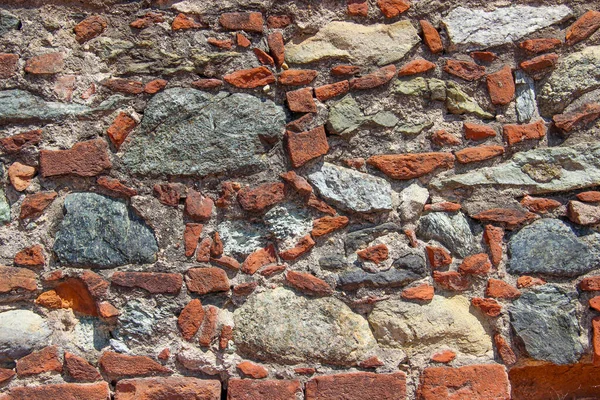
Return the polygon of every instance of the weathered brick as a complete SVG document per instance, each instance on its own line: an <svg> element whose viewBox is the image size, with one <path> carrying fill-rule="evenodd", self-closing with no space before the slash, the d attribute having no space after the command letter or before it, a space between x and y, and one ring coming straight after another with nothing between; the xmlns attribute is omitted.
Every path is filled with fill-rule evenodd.
<svg viewBox="0 0 600 400"><path fill-rule="evenodd" d="M165 367L151 359L145 356L129 355L121 354L110 351L105 351L100 358L98 362L104 374L110 381L114 381L130 377L139 377L161 375L168 375L172 373L170 369Z"/></svg>
<svg viewBox="0 0 600 400"><path fill-rule="evenodd" d="M589 10L578 19L567 29L566 36L566 43L569 45L573 45L591 36L600 26L600 11Z"/></svg>
<svg viewBox="0 0 600 400"><path fill-rule="evenodd" d="M597 119L600 118L600 104L596 103L587 103L571 112L554 115L553 118L554 123L558 128L567 133L575 130L584 128L589 125Z"/></svg>
<svg viewBox="0 0 600 400"><path fill-rule="evenodd" d="M103 188L112 192L113 195L118 195L126 197L130 197L135 196L139 193L134 189L127 186L122 183L117 179L106 176L101 176L97 178L96 183Z"/></svg>
<svg viewBox="0 0 600 400"><path fill-rule="evenodd" d="M410 3L406 0L377 0L377 4L381 11L383 15L387 18L393 18L408 10L410 7Z"/></svg>
<svg viewBox="0 0 600 400"><path fill-rule="evenodd" d="M489 279L487 284L486 291L486 297L505 299L514 299L520 297L521 292L509 284L501 280L495 279Z"/></svg>
<svg viewBox="0 0 600 400"><path fill-rule="evenodd" d="M236 40L237 46L245 48L248 48L251 44L250 40L243 34L241 33L236 33Z"/></svg>
<svg viewBox="0 0 600 400"><path fill-rule="evenodd" d="M205 78L207 79L201 79L191 82L191 85L196 88L201 90L205 90L218 88L222 86L223 85L223 81L219 79Z"/></svg>
<svg viewBox="0 0 600 400"><path fill-rule="evenodd" d="M129 80L120 78L113 78L115 79L110 79L102 83L104 86L113 91L120 92L126 94L141 94L144 90L144 84L140 81Z"/></svg>
<svg viewBox="0 0 600 400"><path fill-rule="evenodd" d="M289 69L280 73L278 80L279 84L286 86L299 86L306 85L313 81L316 77L318 75L318 71L314 70L303 70Z"/></svg>
<svg viewBox="0 0 600 400"><path fill-rule="evenodd" d="M164 22L164 14L159 12L147 12L144 16L135 20L129 24L131 28L140 29L144 29L153 25L156 23L160 23Z"/></svg>
<svg viewBox="0 0 600 400"><path fill-rule="evenodd" d="M183 338L188 341L192 339L194 335L198 332L204 318L204 311L200 299L192 299L182 310L178 318L178 326Z"/></svg>
<svg viewBox="0 0 600 400"><path fill-rule="evenodd" d="M455 154L456 160L462 164L485 161L503 154L504 152L504 147L496 145L491 145L487 146L481 146L466 148L456 152Z"/></svg>
<svg viewBox="0 0 600 400"><path fill-rule="evenodd" d="M298 175L293 171L289 171L281 174L280 177L284 180L296 190L300 195L305 196L310 195L313 191L313 189L306 179Z"/></svg>
<svg viewBox="0 0 600 400"><path fill-rule="evenodd" d="M469 53L470 57L474 59L475 61L480 62L490 63L496 60L498 57L496 53L488 51L474 51Z"/></svg>
<svg viewBox="0 0 600 400"><path fill-rule="evenodd" d="M444 351L434 354L430 357L431 361L441 363L448 363L452 361L456 358L456 354L454 351L448 350L444 350Z"/></svg>
<svg viewBox="0 0 600 400"><path fill-rule="evenodd" d="M108 146L105 140L98 139L76 143L70 150L40 150L40 172L43 178L64 175L76 175L86 177L95 176L112 167L108 152Z"/></svg>
<svg viewBox="0 0 600 400"><path fill-rule="evenodd" d="M258 286L258 282L254 281L252 282L248 282L239 284L234 286L232 290L234 296L240 296L238 297L249 296Z"/></svg>
<svg viewBox="0 0 600 400"><path fill-rule="evenodd" d="M444 130L437 130L431 137L432 142L441 147L446 146L452 146L459 145L462 143L460 139Z"/></svg>
<svg viewBox="0 0 600 400"><path fill-rule="evenodd" d="M241 268L241 264L235 259L234 258L229 256L222 255L218 257L212 257L211 256L210 261L220 266L225 267L232 270L238 270Z"/></svg>
<svg viewBox="0 0 600 400"><path fill-rule="evenodd" d="M284 45L284 41L283 36L281 32L276 31L272 33L267 36L267 43L269 47L270 52L277 67L281 67L285 60L284 59L285 50Z"/></svg>
<svg viewBox="0 0 600 400"><path fill-rule="evenodd" d="M58 347L54 346L49 346L37 351L33 352L17 360L16 365L16 371L19 378L35 375L47 372L55 372L62 373L62 364L59 358L58 351Z"/></svg>
<svg viewBox="0 0 600 400"><path fill-rule="evenodd" d="M401 297L406 300L432 301L434 294L434 287L428 284L422 284L417 286L404 289L401 294Z"/></svg>
<svg viewBox="0 0 600 400"><path fill-rule="evenodd" d="M389 374L380 374L365 372L354 372L350 373L345 373L315 377L306 383L306 400L361 400L368 399L389 400L404 399L406 395L406 374L403 372L397 372Z"/></svg>
<svg viewBox="0 0 600 400"><path fill-rule="evenodd" d="M377 264L386 260L389 257L387 245L383 244L376 244L378 245L371 246L357 252L357 255L363 259L373 262Z"/></svg>
<svg viewBox="0 0 600 400"><path fill-rule="evenodd" d="M209 305L206 310L204 319L201 328L199 338L199 345L206 347L210 345L216 334L216 329L218 314L218 310L216 306Z"/></svg>
<svg viewBox="0 0 600 400"><path fill-rule="evenodd" d="M210 219L214 205L214 201L210 197L204 196L199 192L192 189L190 189L187 194L185 205L185 211L188 216L193 220L198 220L202 221Z"/></svg>
<svg viewBox="0 0 600 400"><path fill-rule="evenodd" d="M202 295L217 292L224 292L228 291L230 286L228 277L224 270L214 267L209 267L205 268L193 268L187 271L186 276L186 283L188 291Z"/></svg>
<svg viewBox="0 0 600 400"><path fill-rule="evenodd" d="M5 400L40 400L59 399L72 400L76 399L95 400L110 400L110 390L107 382L100 383L86 384L71 383L51 384L47 384L36 386L31 386L13 387L3 395L0 395L0 399Z"/></svg>
<svg viewBox="0 0 600 400"><path fill-rule="evenodd" d="M45 264L45 260L44 251L41 245L32 245L34 246L27 247L15 254L14 263L16 266L29 268L38 270L43 268Z"/></svg>
<svg viewBox="0 0 600 400"><path fill-rule="evenodd" d="M268 28L273 29L280 29L284 28L288 26L292 23L292 20L290 16L286 15L272 15L267 18L267 24Z"/></svg>
<svg viewBox="0 0 600 400"><path fill-rule="evenodd" d="M237 199L242 208L247 211L254 212L261 212L275 204L276 204L284 200L285 196L284 189L284 184L279 182L274 183L266 183L252 189L246 188L239 191Z"/></svg>
<svg viewBox="0 0 600 400"><path fill-rule="evenodd" d="M16 374L14 370L6 368L0 368L0 384L5 384L12 380Z"/></svg>
<svg viewBox="0 0 600 400"><path fill-rule="evenodd" d="M289 109L294 112L311 113L317 112L317 108L313 98L313 88L303 88L301 89L287 92L286 97Z"/></svg>
<svg viewBox="0 0 600 400"><path fill-rule="evenodd" d="M36 75L56 74L62 71L64 67L64 55L59 52L54 52L36 56L27 60L25 67L25 72Z"/></svg>
<svg viewBox="0 0 600 400"><path fill-rule="evenodd" d="M347 3L347 11L348 15L353 16L361 16L366 17L368 14L368 4L367 0L347 0L346 5Z"/></svg>
<svg viewBox="0 0 600 400"><path fill-rule="evenodd" d="M435 64L431 62L421 58L409 62L401 67L398 72L398 76L407 76L419 74L427 72L431 70L435 69Z"/></svg>
<svg viewBox="0 0 600 400"><path fill-rule="evenodd" d="M305 273L294 271L289 271L286 275L286 283L291 286L307 294L317 296L328 296L332 294L333 290L330 285L321 279L318 278L309 273Z"/></svg>
<svg viewBox="0 0 600 400"><path fill-rule="evenodd" d="M488 273L491 268L491 263L487 254L485 253L478 253L480 254L471 255L464 258L463 262L459 265L458 271L463 274L483 275Z"/></svg>
<svg viewBox="0 0 600 400"><path fill-rule="evenodd" d="M243 263L241 268L244 273L252 275L261 268L266 265L274 263L277 261L275 248L272 244L262 249L259 249L255 251L248 256Z"/></svg>
<svg viewBox="0 0 600 400"><path fill-rule="evenodd" d="M330 72L332 75L337 76L345 76L354 75L360 72L361 70L362 69L358 66L348 65L338 65L340 66L333 67Z"/></svg>
<svg viewBox="0 0 600 400"><path fill-rule="evenodd" d="M326 85L315 88L315 95L319 101L325 101L330 99L347 93L350 90L349 81L346 80Z"/></svg>
<svg viewBox="0 0 600 400"><path fill-rule="evenodd" d="M22 149L26 147L30 147L36 145L41 141L42 137L42 130L32 130L4 138L0 139L0 145L5 152L9 154L17 153Z"/></svg>
<svg viewBox="0 0 600 400"><path fill-rule="evenodd" d="M319 126L309 131L299 133L287 131L285 136L288 153L293 167L297 168L305 164L309 161L326 154L329 150L329 146L326 135L325 130L323 126Z"/></svg>
<svg viewBox="0 0 600 400"><path fill-rule="evenodd" d="M212 243L212 239L208 238L204 238L200 243L200 244L196 253L196 261L201 262L209 262L210 260L210 250Z"/></svg>
<svg viewBox="0 0 600 400"><path fill-rule="evenodd" d="M496 364L490 364L488 365L473 365L456 368L446 367L434 367L426 368L421 375L420 384L417 399L422 400L457 399L482 400L507 400L510 398L508 377L504 367Z"/></svg>
<svg viewBox="0 0 600 400"><path fill-rule="evenodd" d="M514 97L515 93L515 85L511 69L509 66L505 66L497 72L486 75L486 81L491 101L493 105L505 105L510 103Z"/></svg>
<svg viewBox="0 0 600 400"><path fill-rule="evenodd" d="M583 202L600 202L600 192L598 191L585 191L587 192L582 192L576 195L577 199Z"/></svg>
<svg viewBox="0 0 600 400"><path fill-rule="evenodd" d="M432 153L393 154L387 155L377 155L370 157L367 161L368 164L377 168L392 179L406 180L416 178L430 173L437 169L442 168L446 169L454 167L454 155L450 153L437 152Z"/></svg>
<svg viewBox="0 0 600 400"><path fill-rule="evenodd" d="M264 21L262 14L259 12L234 12L230 13L226 13L221 15L218 22L226 29L231 30L243 30L249 32L262 32Z"/></svg>
<svg viewBox="0 0 600 400"><path fill-rule="evenodd" d="M153 186L153 190L154 194L160 202L165 205L174 207L178 207L180 199L184 195L185 191L185 187L183 185L175 183L164 183L158 184L158 183Z"/></svg>
<svg viewBox="0 0 600 400"><path fill-rule="evenodd" d="M26 189L30 184L35 175L36 169L33 167L19 163L20 162L14 162L8 169L8 176L11 183L15 190L20 192Z"/></svg>
<svg viewBox="0 0 600 400"><path fill-rule="evenodd" d="M71 309L77 313L90 316L97 316L98 312L95 300L82 280L75 278L69 278L55 286L52 290L47 291L39 295L35 302L38 304L48 308L59 309Z"/></svg>
<svg viewBox="0 0 600 400"><path fill-rule="evenodd" d="M373 356L364 360L359 363L359 367L367 369L375 369L384 365L385 365L377 356Z"/></svg>
<svg viewBox="0 0 600 400"><path fill-rule="evenodd" d="M201 379L193 377L157 377L155 378L127 379L118 382L115 389L115 400L191 400L195 399L202 400L221 400L221 384L218 380L212 379Z"/></svg>
<svg viewBox="0 0 600 400"><path fill-rule="evenodd" d="M470 81L475 81L481 78L485 75L486 71L485 67L476 64L472 62L466 61L462 61L451 59L447 59L444 68L445 72L458 77L465 80Z"/></svg>
<svg viewBox="0 0 600 400"><path fill-rule="evenodd" d="M22 203L19 218L21 219L32 218L36 218L40 216L43 212L52 202L57 196L57 193L53 191L48 192L40 192L26 196Z"/></svg>
<svg viewBox="0 0 600 400"><path fill-rule="evenodd" d="M282 252L281 251L279 255L282 259L287 260L293 260L303 255L309 251L314 247L315 243L310 235L306 235L297 242L296 246L292 248Z"/></svg>
<svg viewBox="0 0 600 400"><path fill-rule="evenodd" d="M183 240L184 238L184 248L186 257L192 257L196 250L201 233L203 228L203 224L193 223L187 223L185 226Z"/></svg>
<svg viewBox="0 0 600 400"><path fill-rule="evenodd" d="M426 246L426 251L430 265L432 269L438 269L443 267L448 266L452 263L452 257L448 251L441 247L430 246Z"/></svg>
<svg viewBox="0 0 600 400"><path fill-rule="evenodd" d="M561 206L560 202L552 199L544 198L536 198L526 195L520 202L521 205L526 208L530 211L544 214L557 208Z"/></svg>
<svg viewBox="0 0 600 400"><path fill-rule="evenodd" d="M154 94L159 92L160 91L165 88L168 83L169 82L163 79L155 79L145 84L144 89L144 93L150 94Z"/></svg>
<svg viewBox="0 0 600 400"><path fill-rule="evenodd" d="M568 204L567 213L570 220L578 224L583 225L597 225L600 221L600 206L571 200Z"/></svg>
<svg viewBox="0 0 600 400"><path fill-rule="evenodd" d="M102 378L98 370L83 358L68 352L64 352L64 366L65 370L74 381L81 382L94 382L102 380Z"/></svg>
<svg viewBox="0 0 600 400"><path fill-rule="evenodd" d="M196 29L206 28L208 25L201 21L198 16L192 15L186 15L180 12L174 19L172 23L171 27L173 31Z"/></svg>
<svg viewBox="0 0 600 400"><path fill-rule="evenodd" d="M73 28L75 35L75 39L81 44L94 38L98 36L103 33L107 26L107 22L105 18L99 15L93 15L86 18L79 23Z"/></svg>
<svg viewBox="0 0 600 400"><path fill-rule="evenodd" d="M244 361L237 364L236 367L245 377L256 379L262 379L268 377L268 370L262 366L249 361Z"/></svg>
<svg viewBox="0 0 600 400"><path fill-rule="evenodd" d="M111 282L116 285L131 288L141 288L153 294L178 294L181 288L183 282L182 275L175 273L139 272L119 272L114 273L111 278Z"/></svg>
<svg viewBox="0 0 600 400"><path fill-rule="evenodd" d="M313 193L312 192L309 196L307 201L307 205L323 213L334 216L337 214L336 210L329 206L328 204L321 200L317 198L317 196Z"/></svg>
<svg viewBox="0 0 600 400"><path fill-rule="evenodd" d="M282 272L286 269L286 265L276 265L274 266L269 266L265 268L261 271L259 273L263 276L267 277L267 278L272 276L280 272Z"/></svg>
<svg viewBox="0 0 600 400"><path fill-rule="evenodd" d="M223 253L223 244L220 238L220 236L219 232L214 232L213 235L213 239L211 243L210 252L211 257L218 257L222 255Z"/></svg>
<svg viewBox="0 0 600 400"><path fill-rule="evenodd" d="M495 208L481 212L470 217L483 222L489 222L503 224L507 229L511 230L525 223L528 223L538 218L537 214L516 209Z"/></svg>
<svg viewBox="0 0 600 400"><path fill-rule="evenodd" d="M275 65L274 59L268 54L263 50L258 48L253 48L253 51L259 62L264 65L273 66Z"/></svg>
<svg viewBox="0 0 600 400"><path fill-rule="evenodd" d="M484 140L491 137L495 137L496 133L495 129L491 127L486 125L482 125L466 122L463 125L465 138L471 140Z"/></svg>
<svg viewBox="0 0 600 400"><path fill-rule="evenodd" d="M546 282L542 279L529 276L522 276L517 279L517 287L520 288L526 288L535 286L540 285L544 285Z"/></svg>
<svg viewBox="0 0 600 400"><path fill-rule="evenodd" d="M263 66L255 68L240 70L224 76L223 79L230 84L237 87L250 89L269 84L275 82L275 77L271 71L266 67Z"/></svg>
<svg viewBox="0 0 600 400"><path fill-rule="evenodd" d="M502 259L503 251L502 245L504 234L504 228L494 226L489 224L485 225L483 237L489 249L490 253L490 257L493 265L497 267L500 263Z"/></svg>
<svg viewBox="0 0 600 400"><path fill-rule="evenodd" d="M419 23L421 27L423 34L423 39L430 51L434 54L441 53L444 49L443 44L440 36L438 32L433 25L429 22L425 20L420 20Z"/></svg>
<svg viewBox="0 0 600 400"><path fill-rule="evenodd" d="M98 303L98 312L101 318L110 319L116 317L121 314L119 310L111 304L108 302L102 302Z"/></svg>
<svg viewBox="0 0 600 400"><path fill-rule="evenodd" d="M321 218L320 218L313 221L313 228L311 232L312 237L317 238L326 235L335 231L343 228L347 226L349 222L348 218L344 216L338 216L334 217L330 216L326 216Z"/></svg>
<svg viewBox="0 0 600 400"><path fill-rule="evenodd" d="M15 54L5 53L0 53L0 79L8 79L12 77L17 71L17 64L19 59L19 55Z"/></svg>
<svg viewBox="0 0 600 400"><path fill-rule="evenodd" d="M494 340L496 347L497 351L505 365L509 366L513 365L518 361L515 354L510 346L503 336L498 333L494 334Z"/></svg>
<svg viewBox="0 0 600 400"><path fill-rule="evenodd" d="M529 74L535 79L539 79L544 73L550 69L555 67L558 61L558 55L554 53L541 55L529 60L524 61L519 64L522 69Z"/></svg>
<svg viewBox="0 0 600 400"><path fill-rule="evenodd" d="M579 285L580 289L583 291L600 291L600 276L590 276L592 277L587 277L582 280Z"/></svg>
<svg viewBox="0 0 600 400"><path fill-rule="evenodd" d="M427 204L423 207L424 211L433 212L456 212L460 210L461 209L461 205L457 203L451 202L439 202L437 203Z"/></svg>
<svg viewBox="0 0 600 400"><path fill-rule="evenodd" d="M437 271L433 271L433 278L435 282L443 288L448 290L461 291L468 289L470 285L470 281L464 276L458 272L454 271L443 272Z"/></svg>
<svg viewBox="0 0 600 400"><path fill-rule="evenodd" d="M263 380L241 379L234 378L229 380L227 395L227 400L296 400L302 396L302 388L299 380Z"/></svg>
<svg viewBox="0 0 600 400"><path fill-rule="evenodd" d="M296 132L300 132L308 130L314 120L314 114L305 114L301 116L301 117L286 124L286 129Z"/></svg>
<svg viewBox="0 0 600 400"><path fill-rule="evenodd" d="M117 150L118 150L129 134L137 126L137 122L126 113L120 112L111 125L107 130L107 133L111 141Z"/></svg>
<svg viewBox="0 0 600 400"><path fill-rule="evenodd" d="M536 39L530 39L519 43L519 47L529 52L534 53L540 53L552 50L557 47L561 45L561 40L553 38L540 38Z"/></svg>
<svg viewBox="0 0 600 400"><path fill-rule="evenodd" d="M488 298L482 298L476 297L471 299L471 304L475 307L481 309L482 312L491 317L495 317L499 316L502 310L502 306L496 300Z"/></svg>
<svg viewBox="0 0 600 400"><path fill-rule="evenodd" d="M396 73L396 69L395 65L388 65L368 74L361 77L352 79L348 82L351 90L363 90L372 89L384 85L393 79Z"/></svg>

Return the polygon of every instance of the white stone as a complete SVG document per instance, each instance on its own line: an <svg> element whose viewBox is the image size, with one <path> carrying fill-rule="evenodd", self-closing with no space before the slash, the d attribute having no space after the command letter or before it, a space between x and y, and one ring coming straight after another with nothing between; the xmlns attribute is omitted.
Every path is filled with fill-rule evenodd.
<svg viewBox="0 0 600 400"><path fill-rule="evenodd" d="M454 46L466 46L472 49L482 49L512 42L548 26L565 20L572 15L570 8L564 5L556 6L543 6L535 7L524 5L515 5L510 7L498 8L492 11L459 7L452 10L442 21L446 27L450 40Z"/></svg>
<svg viewBox="0 0 600 400"><path fill-rule="evenodd" d="M516 97L516 109L518 121L521 123L529 122L533 116L537 114L537 107L535 95L535 87L533 79L529 77L526 73L520 70L516 70L515 73Z"/></svg>
<svg viewBox="0 0 600 400"><path fill-rule="evenodd" d="M416 183L413 183L401 192L399 196L400 204L400 215L403 221L411 221L418 217L421 213L425 204L430 196L427 188L423 187Z"/></svg>
<svg viewBox="0 0 600 400"><path fill-rule="evenodd" d="M27 310L12 310L0 313L0 361L3 362L15 360L49 344L48 340L52 332L49 327L47 322L39 315Z"/></svg>

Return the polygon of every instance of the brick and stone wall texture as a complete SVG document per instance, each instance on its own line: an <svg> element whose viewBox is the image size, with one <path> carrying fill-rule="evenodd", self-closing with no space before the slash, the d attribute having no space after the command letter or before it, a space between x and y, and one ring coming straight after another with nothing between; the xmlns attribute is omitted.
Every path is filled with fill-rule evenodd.
<svg viewBox="0 0 600 400"><path fill-rule="evenodd" d="M243 400L542 400L600 399L600 0L445 0L0 0L0 399L47 400Z"/></svg>

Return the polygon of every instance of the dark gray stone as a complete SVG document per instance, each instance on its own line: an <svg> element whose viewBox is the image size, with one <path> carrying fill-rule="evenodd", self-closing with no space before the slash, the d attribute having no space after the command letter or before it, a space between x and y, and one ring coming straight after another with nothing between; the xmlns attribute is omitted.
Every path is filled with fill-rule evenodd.
<svg viewBox="0 0 600 400"><path fill-rule="evenodd" d="M512 274L544 274L558 276L573 277L578 276L597 268L600 263L600 256L595 248L589 243L576 235L574 231L565 223L556 219L540 219L522 229L510 239L508 246L509 256L508 272Z"/></svg>
<svg viewBox="0 0 600 400"><path fill-rule="evenodd" d="M401 232L402 228L396 224L391 222L387 222L383 224L355 231L348 234L345 241L346 254L350 254L371 242L378 237L382 236L391 232Z"/></svg>
<svg viewBox="0 0 600 400"><path fill-rule="evenodd" d="M21 24L20 20L15 16L5 11L0 10L0 37L11 30L15 30L20 28Z"/></svg>
<svg viewBox="0 0 600 400"><path fill-rule="evenodd" d="M432 239L441 243L453 253L463 257L473 254L478 248L468 222L461 212L451 215L439 212L434 212L421 217L418 222L417 235L421 238L428 240Z"/></svg>
<svg viewBox="0 0 600 400"><path fill-rule="evenodd" d="M133 135L133 140L126 149L123 158L125 164L133 173L146 174L191 175L202 176L224 172L248 174L264 169L266 165L261 156L267 151L263 142L272 143L276 142L282 138L286 118L283 108L269 100L265 101L251 95L238 93L230 94L222 92L216 95L189 88L172 88L157 94L149 102L145 110L139 132Z"/></svg>
<svg viewBox="0 0 600 400"><path fill-rule="evenodd" d="M344 258L340 256L334 255L326 256L322 257L318 260L320 267L325 269L332 270L339 270L345 268L347 264Z"/></svg>
<svg viewBox="0 0 600 400"><path fill-rule="evenodd" d="M113 267L133 263L141 264L155 262L158 249L156 240L152 231L145 223L130 210L124 202L94 193L74 193L67 196L64 203L65 211L65 216L59 227L54 246L54 251L63 265L67 265L87 267Z"/></svg>
<svg viewBox="0 0 600 400"><path fill-rule="evenodd" d="M515 333L521 340L528 354L536 360L548 361L557 364L575 364L583 353L583 348L579 340L579 326L575 311L576 292L568 293L557 287L550 285L545 285L526 292L509 307L510 320Z"/></svg>

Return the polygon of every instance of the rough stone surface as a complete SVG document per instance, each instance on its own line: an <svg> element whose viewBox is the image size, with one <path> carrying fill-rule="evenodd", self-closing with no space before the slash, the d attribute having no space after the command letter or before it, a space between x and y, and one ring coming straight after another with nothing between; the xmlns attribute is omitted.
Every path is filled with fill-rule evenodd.
<svg viewBox="0 0 600 400"><path fill-rule="evenodd" d="M48 343L51 332L50 326L41 316L28 310L11 310L0 313L0 359L4 362L15 360L26 355Z"/></svg>
<svg viewBox="0 0 600 400"><path fill-rule="evenodd" d="M366 320L354 313L345 305L335 298L309 299L295 295L282 287L251 296L243 306L234 312L235 325L234 340L242 353L251 353L264 360L277 360L284 363L304 362L309 360L331 364L346 365L362 360L365 354L376 345Z"/></svg>
<svg viewBox="0 0 600 400"><path fill-rule="evenodd" d="M65 216L60 225L53 248L61 263L65 265L81 266L112 267L133 263L149 263L154 262L158 248L156 240L151 229L122 202L101 195L90 193L72 193L65 198Z"/></svg>
<svg viewBox="0 0 600 400"><path fill-rule="evenodd" d="M511 324L516 334L522 341L528 354L535 360L548 361L558 365L574 363L578 361L584 350L579 340L580 330L576 314L576 293L568 293L558 287L550 285L543 285L526 292L508 308L510 316Z"/></svg>
<svg viewBox="0 0 600 400"><path fill-rule="evenodd" d="M327 127L329 132L346 137L356 131L366 119L363 114L356 101L352 95L347 95L331 107L328 116Z"/></svg>
<svg viewBox="0 0 600 400"><path fill-rule="evenodd" d="M445 213L430 213L420 218L418 224L417 233L425 239L432 239L441 243L453 253L463 257L473 253L476 248L474 238L470 226L462 213L457 213L453 215L449 215Z"/></svg>

